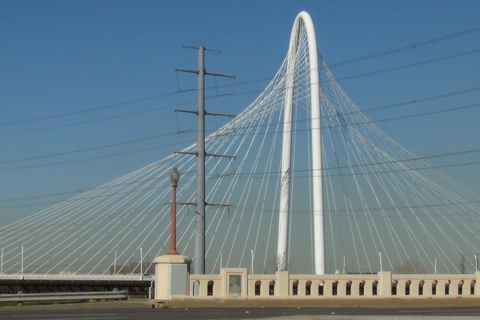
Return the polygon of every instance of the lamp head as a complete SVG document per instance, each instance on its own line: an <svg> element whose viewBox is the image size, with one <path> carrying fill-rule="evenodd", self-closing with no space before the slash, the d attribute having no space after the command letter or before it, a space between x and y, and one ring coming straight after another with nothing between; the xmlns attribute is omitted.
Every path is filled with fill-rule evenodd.
<svg viewBox="0 0 480 320"><path fill-rule="evenodd" d="M179 181L180 177L180 175L177 169L178 168L174 168L170 175L170 179L173 184L175 184Z"/></svg>

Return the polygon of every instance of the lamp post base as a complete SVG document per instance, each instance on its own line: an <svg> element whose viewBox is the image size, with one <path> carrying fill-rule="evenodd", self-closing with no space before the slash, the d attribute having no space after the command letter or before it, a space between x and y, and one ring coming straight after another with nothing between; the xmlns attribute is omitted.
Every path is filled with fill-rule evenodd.
<svg viewBox="0 0 480 320"><path fill-rule="evenodd" d="M155 267L155 300L170 300L173 295L187 295L188 291L188 276L190 272L190 266L193 259L179 254L175 255L167 255L161 256L154 259Z"/></svg>

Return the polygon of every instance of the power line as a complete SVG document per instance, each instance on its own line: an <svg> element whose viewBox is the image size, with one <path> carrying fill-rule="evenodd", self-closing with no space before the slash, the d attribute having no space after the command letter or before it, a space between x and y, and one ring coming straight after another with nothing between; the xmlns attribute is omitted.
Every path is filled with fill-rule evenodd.
<svg viewBox="0 0 480 320"><path fill-rule="evenodd" d="M87 109L76 111L56 114L54 115L40 117L21 120L0 123L0 126L8 126L20 124L40 121L53 119L63 117L77 115L84 115L82 114L113 108L127 105L142 102L153 100L170 96L182 93L188 91L193 91L193 89L189 90L182 90L182 92L173 92L134 100L103 106Z"/></svg>
<svg viewBox="0 0 480 320"><path fill-rule="evenodd" d="M35 121L77 114L81 114L87 112L92 112L96 110L104 109L153 99L168 95L176 94L178 93L169 93L171 94L162 95L148 98L140 99L133 101L107 106L89 109L82 111L74 112L34 119L30 119L8 123L3 123L0 125L9 125ZM364 112L372 111L387 108L424 101L441 98L457 94L475 91L480 89L480 88L474 88L452 93L407 102L364 110ZM51 155L20 159L18 160L23 161L62 155L78 152L95 150L120 145L138 142L156 138L152 137L150 138L140 139L116 144L90 148L85 150L75 151ZM388 121L431 114L456 110L461 109L470 108L479 105L470 105L451 109L432 112L414 115L370 121L373 122L377 122ZM124 115L109 117L112 118L127 116L152 111L161 108L167 108L172 106L161 107L132 113ZM448 57L431 60L430 62L432 62L479 51L479 49L471 52L463 53ZM140 152L149 149L139 149L139 150L102 156L100 157L106 157L118 155L135 152ZM367 75L396 70L400 68L409 67L414 65L400 67L370 73L365 75ZM77 123L71 125L81 124L91 122L107 120L109 118L103 118L85 122ZM88 159L73 160L72 162L89 160L99 158L99 157L86 158ZM14 162L13 161L4 161L0 163ZM416 64L417 65L427 63L429 61ZM356 75L352 77L358 77L363 75ZM458 164L461 165L469 165L469 163L464 164ZM349 125L357 125L356 123ZM61 163L69 163L69 161ZM54 164L46 164L49 165L56 165ZM15 170L16 168L11 168Z"/></svg>
<svg viewBox="0 0 480 320"><path fill-rule="evenodd" d="M135 184L142 182L148 182L158 180L162 178L156 177L152 177L154 178L149 178L119 183L113 184L109 184L98 187L86 189L82 189L71 191L61 192L57 193L34 196L30 196L18 198L6 199L0 200L0 203L9 202L14 202L26 200L54 197L64 195L89 192L112 188L121 186L125 186ZM81 198L74 197L76 198L71 198L67 200L62 200L61 202L69 201L73 201L77 199L85 199L85 197L79 197ZM41 204L58 203L56 200L52 202L44 203L36 203ZM93 198L92 196L87 198ZM6 207L1 207L4 208Z"/></svg>
<svg viewBox="0 0 480 320"><path fill-rule="evenodd" d="M477 27L469 29L463 31L444 36L405 46L373 54L340 62L331 64L330 67L332 68L363 61L380 57L387 55L393 54L404 51L418 48L424 46L440 42L480 31L480 27Z"/></svg>
<svg viewBox="0 0 480 320"><path fill-rule="evenodd" d="M190 101L182 102L148 109L144 110L137 111L124 114L94 119L82 121L59 125L40 128L17 131L0 134L0 136L12 135L16 134L37 132L74 126L103 121L121 118L130 116L137 115L174 107L191 103L195 102L195 99Z"/></svg>
<svg viewBox="0 0 480 320"><path fill-rule="evenodd" d="M10 168L0 169L0 172L9 171L13 171L33 168L59 165L92 160L146 151L179 144L195 142L193 139L172 144L162 145L123 152L116 153L80 159L77 159L44 164L25 166ZM107 145L94 147L81 150L71 151L59 153L12 160L2 161L0 163L8 163L41 159L78 153L109 148L117 146L131 144L159 138L179 134L177 133L169 133L167 134L150 137ZM410 115L374 120L370 120L362 122L350 123L344 123L336 125L325 126L324 129L330 129L334 128L354 126L373 123L399 120L443 113L450 112L472 108L479 107L480 103L472 105L464 106L441 110ZM307 131L307 129L297 129L295 132ZM296 122L304 122L309 120L299 120ZM191 132L194 130L189 130L185 132ZM263 132L267 134L274 134L267 132ZM448 96L452 94L442 95L443 96ZM470 89L463 92L471 91ZM400 104L396 104L397 107Z"/></svg>
<svg viewBox="0 0 480 320"><path fill-rule="evenodd" d="M406 172L422 170L429 170L448 167L462 166L467 165L480 164L480 161L471 162L416 168L407 168L401 169L370 172L361 172L325 175L329 177L362 175L384 173ZM139 181L137 180L125 183L104 186L97 188L58 193L36 196L0 200L0 203L11 202L25 200L51 197L63 195L109 188L141 182L161 179L157 177ZM77 201L87 199L92 199L101 197L105 197L134 192L138 192L138 190L132 190L130 191L125 191L103 195L93 196L77 197L60 201L55 201L4 206L0 207L0 209L50 204L54 204L72 201ZM387 210L430 207L452 205L475 203L479 203L479 201L467 201L428 205L406 206L391 208L380 208L377 210ZM263 179L265 175L272 176L279 175L280 171L268 172L225 174L221 177L232 177L236 175L245 178L259 178ZM474 152L480 152L480 148L475 150L471 150L446 154L429 156L414 159L398 160L386 162L377 163L382 164L433 158L455 155ZM323 171L344 168L349 168L365 166L373 166L377 164L360 164L362 165L344 166L332 167L324 168ZM292 173L310 172L313 170L307 169L292 170ZM156 186L149 188L144 188L142 191L158 189L160 187ZM295 178L310 178L310 175L303 175L305 176L296 175ZM194 174L194 171L186 171L181 175ZM353 211L367 211L364 209L357 209ZM212 179L218 178L214 176Z"/></svg>
<svg viewBox="0 0 480 320"><path fill-rule="evenodd" d="M399 120L403 119L420 117L430 115L443 113L456 111L469 109L479 107L480 104L472 104L474 105L469 105L440 110L409 115L375 120L369 120L362 122L358 122L343 124L345 123L324 127L324 129L328 129L342 127L354 126L373 123L391 121Z"/></svg>
<svg viewBox="0 0 480 320"><path fill-rule="evenodd" d="M0 126L8 126L20 124L40 121L69 116L78 115L127 105L142 102L153 100L188 92L196 91L198 89L187 89L179 91L167 93L149 97L132 100L124 102L71 112L61 113L53 115L34 118L7 122L0 123ZM381 52L366 56L343 61L331 64L329 64L329 68L332 69L344 65L371 59L412 49L416 49L423 46L432 44L473 33L480 31L480 27L476 27L452 34L401 47ZM251 84L257 82L267 81L271 78L262 78L242 82L235 84L237 86ZM205 89L212 89L226 87L227 85L222 86L210 87ZM365 75L357 75L351 77L359 77ZM378 71L382 73L386 71ZM336 79L339 81L343 79Z"/></svg>
<svg viewBox="0 0 480 320"><path fill-rule="evenodd" d="M105 198L107 197L139 192L139 190L130 190L92 196L76 197L64 200L58 201L52 201L35 203L21 204L5 206L0 207L0 209L13 208L22 207L43 205L65 203L74 202L88 199L92 199ZM10 202L22 200L34 199L50 197L67 194L97 190L97 188L92 189L68 192L65 192L56 194L52 194L41 196L37 196L20 198L14 199L0 200L0 203L5 202ZM160 186L156 186L152 187L146 188L141 189L141 191L146 191L155 190L161 188ZM152 180L156 180L160 178L149 179ZM138 181L135 181L131 183L138 183Z"/></svg>
<svg viewBox="0 0 480 320"><path fill-rule="evenodd" d="M443 113L455 111L468 109L478 107L480 106L480 104L472 104L474 105L470 105L452 108L428 112L416 114L411 115L401 116L391 118L376 120L373 122L380 122L391 121L410 118L425 116L430 115ZM361 124L363 123L354 123L354 125Z"/></svg>
<svg viewBox="0 0 480 320"><path fill-rule="evenodd" d="M360 125L370 124L378 122L382 122L398 120L410 118L420 117L429 115L455 111L464 110L472 108L480 107L480 103L471 105L457 107L429 112L415 114L411 115L380 119L376 120L372 120L368 119L367 121L359 122L355 122L349 123L345 121L341 123L322 127L322 130L337 128L357 126ZM346 115L357 113L361 113L362 111L349 112L349 113L324 116L323 119L336 117L334 118L342 117ZM281 124L278 122L274 122L258 126L261 127L269 127L276 124L276 125ZM269 134L275 134L275 132L261 131L255 133L249 133L246 135L252 135L260 133ZM302 132L310 130L305 128L303 129L296 129L291 132ZM296 120L296 123L300 123L310 121L310 119L303 119L299 120Z"/></svg>
<svg viewBox="0 0 480 320"><path fill-rule="evenodd" d="M453 206L475 204L480 203L480 200L472 200L470 201L463 201L447 202L432 204L389 207L381 207L379 208L371 207L367 209L363 208L339 209L341 208L331 209L325 209L323 213L339 216L350 216L342 213L347 213L385 211L394 211L403 210L420 209ZM393 217L419 217L423 216L427 217L432 216L479 216L480 212L462 213L444 212L446 213L426 213L425 215L397 213L393 214L378 214L374 215L370 214L367 216L361 216L366 218L373 217L386 217L384 216ZM311 211L306 209L294 209L292 213L297 214L311 214ZM278 212L274 209L267 209L263 208L262 210L271 214ZM256 210L255 208L242 206L243 207L236 207L245 210Z"/></svg>
<svg viewBox="0 0 480 320"><path fill-rule="evenodd" d="M392 211L405 210L434 208L466 205L479 204L480 200L466 200L464 201L445 202L432 204L402 206L394 207L380 207L358 208L344 209L340 208L330 209L324 209L324 214L328 214L338 216L348 216L352 213L364 212ZM366 218L373 217L415 217L419 217L423 216L427 217L434 216L479 216L480 212L473 212L466 213L457 213L453 212L437 213L425 213L424 215L400 213L400 212L386 214L369 214ZM103 195L82 198L78 198L59 201L52 201L37 203L21 204L15 205L1 206L0 209L14 208L63 203L71 201L78 201L87 199L91 199L103 197L107 197L136 192L136 190L132 191L126 191ZM294 207L293 214L298 215L302 215L311 214L311 210L295 208ZM234 206L238 209L252 211L257 209L252 207L242 206ZM272 214L278 212L274 209L270 209L262 208L263 212ZM148 191L161 188L159 186L143 189ZM132 211L130 212L134 213L137 211ZM363 218L367 216L359 216ZM143 212L142 210L137 212Z"/></svg>
<svg viewBox="0 0 480 320"><path fill-rule="evenodd" d="M58 153L44 155L10 160L0 161L0 164L25 161L47 158L90 151L135 143L164 137L172 135L177 133L168 133L166 134L122 142L78 150L69 151ZM377 107L361 110L344 113L343 116L360 113L363 113L393 108L406 105L419 103L453 96L472 92L480 90L479 86L474 88L452 92L444 94L423 98ZM429 113L424 113L399 117L374 120L370 122L381 122L426 115L445 112L470 108L477 107L478 103L474 105L464 106L443 110L436 111ZM322 117L325 118L338 117L338 115L329 115ZM206 98L209 99L214 98L215 96ZM361 124L365 124L369 122L359 123ZM349 124L353 126L357 124ZM186 132L190 132L190 130L185 131Z"/></svg>
<svg viewBox="0 0 480 320"><path fill-rule="evenodd" d="M25 133L29 133L62 128L79 125L115 119L141 114L152 112L187 104L195 102L195 100L192 100L183 102L137 111L124 114L88 120L59 125L33 129L17 131L0 134L2 136ZM480 48L476 50L468 51L445 57L424 61L418 63L401 66L377 71L350 76L332 80L334 82L353 79L368 76L394 71L426 64L463 56L469 54L480 52ZM473 88L475 89L464 90L459 93L463 93L475 91L480 88ZM220 96L215 94L207 99L217 98ZM240 95L236 93L221 95L223 96L232 95ZM383 108L398 106L399 104L387 106ZM379 108L366 110L368 111L381 109ZM449 95L440 95L440 97L445 97ZM249 92L248 94L256 93L254 92ZM294 87L302 87L298 85ZM257 92L264 92L263 91L255 91Z"/></svg>
<svg viewBox="0 0 480 320"><path fill-rule="evenodd" d="M436 62L450 59L475 53L480 52L480 49L475 49L477 50L474 50L463 52L456 54L444 57L428 60L412 64L396 67L377 71L365 73L357 75L344 77L342 78L335 79L335 81L342 81L347 80L354 79L367 76L375 75L388 72L395 71L427 64Z"/></svg>
<svg viewBox="0 0 480 320"><path fill-rule="evenodd" d="M32 165L17 167L0 169L0 172L14 171L34 168L45 167L59 165L68 164L87 161L119 156L124 155L141 152L153 150L166 147L177 145L186 143L183 141L179 142L172 143L159 145L151 147L121 152L104 155L98 156L94 156L86 158L69 160L55 162L51 163L43 164Z"/></svg>
<svg viewBox="0 0 480 320"><path fill-rule="evenodd" d="M391 170L375 171L365 172L351 173L339 174L329 175L330 177L339 176L349 176L362 175L391 173L404 172L418 171L423 170L433 170L443 168L456 167L463 166L467 166L480 164L480 161L471 161L473 162L469 162L452 164L433 166L424 167L418 168L406 168Z"/></svg>
<svg viewBox="0 0 480 320"><path fill-rule="evenodd" d="M133 112L125 114L90 120L55 126L29 130L7 133L2 135L40 131L88 123L108 120L123 117L145 113L180 105L190 103L195 101L189 101L171 105ZM475 91L480 89L478 86L477 88L469 89L447 94L440 95L407 102L405 103L400 103L364 110L364 112L390 108L406 104L416 103L450 96ZM424 113L413 115L403 116L359 123L353 123L348 125L353 125L366 124L372 122L382 122L435 114L457 110L477 107L478 103L474 105L466 106L444 110ZM340 79L339 80L351 79L357 77L381 73L396 70L407 67L416 66L422 64L433 62L480 51L480 50L473 50L475 51L466 52L442 58L422 62L411 65L398 67L366 74L353 76ZM20 159L16 161L23 161L50 157L64 155L74 153L80 151L72 151L70 152L60 153L52 155L42 156ZM85 150L93 150L110 147L118 145L126 144L148 140L149 138L99 147L89 148ZM87 158L87 159L67 161L55 163L56 164L61 164L80 161L84 161L99 158L97 157ZM0 170L0 172L14 170L37 167L38 166L27 166L25 167L12 168ZM123 105L121 104L111 105L111 106L89 109L91 111L114 106ZM14 162L15 160L1 161L0 163L5 163ZM44 166L55 165L53 164L48 164L39 166ZM32 121L35 119L25 120L26 121ZM145 99L140 99L139 101L144 101ZM154 99L152 97L146 99ZM139 150L144 152L144 149ZM101 157L108 157L109 155ZM49 117L44 117L45 119ZM339 126L344 126L343 124ZM136 151L131 151L131 153Z"/></svg>
<svg viewBox="0 0 480 320"><path fill-rule="evenodd" d="M476 165L480 164L480 161L472 161L470 162L458 163L434 166L429 166L417 168L407 168L388 170L379 171L359 172L348 173L330 174L324 176L331 177L356 176L362 175L379 174L417 171L424 170L433 170L443 168ZM280 175L281 171L273 171L269 172L243 173L228 174L224 174L218 177L213 177L212 179L218 178L239 176L243 178L254 178L262 179L266 176L273 176ZM322 171L326 171L339 169L344 168L349 168L367 166L374 166L377 164L357 164L359 165L333 167L323 168ZM292 173L312 172L314 170L308 169L301 169L297 170L291 170ZM295 178L310 178L310 175L296 175ZM195 173L192 171L187 171L182 174L186 175ZM403 161L399 160L397 161L392 161L392 163ZM409 159L405 161L412 161Z"/></svg>
<svg viewBox="0 0 480 320"><path fill-rule="evenodd" d="M48 158L68 155L73 154L77 154L97 150L109 148L131 144L162 138L170 136L177 135L178 131L173 133L170 133L149 137L132 140L111 144L99 146L78 150L69 151L57 153L38 156L29 157L10 160L0 161L0 164L20 162L35 160ZM183 131L180 133L190 132L194 130L189 130L187 131Z"/></svg>
<svg viewBox="0 0 480 320"><path fill-rule="evenodd" d="M382 106L366 109L359 111L348 113L343 114L346 115L361 112L363 113L392 108L400 106L409 104L413 104L423 102L449 97L456 95L468 93L480 90L480 87L474 87L476 88L467 89L439 95L413 100Z"/></svg>
<svg viewBox="0 0 480 320"><path fill-rule="evenodd" d="M359 167L377 166L387 164L422 160L443 157L459 155L463 154L480 152L480 149L473 149L464 151L426 156L409 159L386 161L374 163L345 166L329 167L324 168L324 170L334 170ZM389 173L435 169L479 164L480 161L475 161L473 162L459 163L443 165L418 168L409 168L393 170L362 172L338 174L331 174L326 176L332 177L339 176L348 176L370 174ZM81 190L44 195L0 200L0 203L26 200L51 197L82 192L109 188L119 186L120 184L109 185L98 187L93 189ZM263 176L267 174L271 176L281 173L272 171L272 172L254 173L256 174L248 173L244 174L240 173L234 174L245 178L257 178L257 176ZM0 207L1 208L8 208L29 206L51 204L60 203L57 201L50 202L47 202L24 204ZM305 169L303 170L292 170L293 173L309 172L312 170ZM310 175L301 176L296 174L296 178L308 178ZM143 181L136 181L121 184L127 184L142 182ZM235 176L232 174L227 174L222 177ZM191 174L194 172L184 172L183 175ZM104 157L119 155L120 154L112 154ZM156 180L160 178L151 178L150 180ZM80 161L85 161L89 159L81 159ZM76 198L71 200L73 201L79 200ZM69 201L67 199L59 202ZM131 152L119 153L124 154Z"/></svg>

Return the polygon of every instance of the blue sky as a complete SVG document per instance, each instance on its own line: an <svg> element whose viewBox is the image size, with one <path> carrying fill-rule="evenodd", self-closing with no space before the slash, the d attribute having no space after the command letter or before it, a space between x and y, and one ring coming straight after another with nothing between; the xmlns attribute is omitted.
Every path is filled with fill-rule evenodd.
<svg viewBox="0 0 480 320"><path fill-rule="evenodd" d="M51 202L67 198L79 191L100 185L171 154L196 140L191 134L175 134L177 130L194 129L196 121L191 114L175 114L174 109L195 109L195 93L177 93L197 86L195 74L175 74L174 69L197 69L197 52L180 46L202 46L222 51L205 53L207 71L236 75L236 81L209 78L207 96L236 93L225 97L207 99L207 108L213 112L238 114L251 102L274 75L286 55L291 28L296 15L301 10L309 11L315 25L319 49L327 64L334 64L416 44L480 27L480 3L476 1L120 1L4 1L0 1L0 99L0 176L0 215L6 223L36 211ZM480 87L480 53L471 51L480 50L479 31L373 59L343 65L330 69L337 79L441 59L413 67L340 81L342 87L358 107L363 110ZM400 120L378 122L378 126L401 145L421 157L478 149L480 106L454 111ZM366 113L373 121L466 106L479 103L480 95L478 91ZM479 193L478 164L444 167L443 171ZM459 156L430 159L433 165L448 165L480 161L480 153L474 152ZM210 119L207 123L209 131L223 123L223 119ZM463 53L464 55L447 59L442 58ZM57 197L39 197L57 193ZM38 197L19 201L12 199Z"/></svg>

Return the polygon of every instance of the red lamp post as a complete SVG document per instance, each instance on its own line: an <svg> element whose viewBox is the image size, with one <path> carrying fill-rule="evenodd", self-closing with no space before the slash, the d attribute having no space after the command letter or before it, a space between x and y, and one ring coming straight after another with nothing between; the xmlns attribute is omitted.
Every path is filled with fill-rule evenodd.
<svg viewBox="0 0 480 320"><path fill-rule="evenodd" d="M174 168L170 175L170 179L172 183L172 193L171 216L171 242L170 249L168 253L168 255L177 255L179 254L176 249L176 196L176 192L177 184L180 178L180 175L176 168Z"/></svg>

